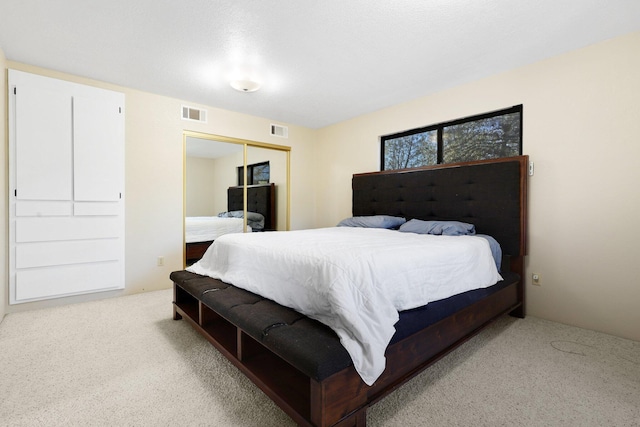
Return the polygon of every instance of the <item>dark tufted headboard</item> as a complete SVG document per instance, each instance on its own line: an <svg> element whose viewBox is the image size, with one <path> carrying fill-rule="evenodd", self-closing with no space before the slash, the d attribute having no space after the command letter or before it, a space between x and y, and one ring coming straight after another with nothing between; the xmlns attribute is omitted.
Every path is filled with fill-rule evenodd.
<svg viewBox="0 0 640 427"><path fill-rule="evenodd" d="M500 244L504 254L522 259L526 253L526 185L528 156L513 157L483 161L437 165L418 169L355 174L352 181L353 195L353 216L360 216L385 214L425 220L455 220L475 224L477 233L492 235Z"/></svg>
<svg viewBox="0 0 640 427"><path fill-rule="evenodd" d="M260 213L264 216L265 220L264 230L276 230L275 197L275 184L271 183L269 184L251 185L247 186L247 211ZM243 210L243 186L228 187L228 211Z"/></svg>

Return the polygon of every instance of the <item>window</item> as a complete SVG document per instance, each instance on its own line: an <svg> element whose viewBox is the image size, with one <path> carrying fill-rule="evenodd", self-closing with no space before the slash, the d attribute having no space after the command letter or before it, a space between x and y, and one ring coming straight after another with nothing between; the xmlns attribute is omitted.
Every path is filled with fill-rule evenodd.
<svg viewBox="0 0 640 427"><path fill-rule="evenodd" d="M265 184L269 183L270 179L270 168L269 161L258 163L255 164L247 165L247 173L248 185ZM238 172L238 185L244 185L244 177L243 166L240 166L237 168Z"/></svg>
<svg viewBox="0 0 640 427"><path fill-rule="evenodd" d="M522 155L522 105L506 109L430 126L381 137L381 170L387 170L411 168L442 163L449 163Z"/></svg>

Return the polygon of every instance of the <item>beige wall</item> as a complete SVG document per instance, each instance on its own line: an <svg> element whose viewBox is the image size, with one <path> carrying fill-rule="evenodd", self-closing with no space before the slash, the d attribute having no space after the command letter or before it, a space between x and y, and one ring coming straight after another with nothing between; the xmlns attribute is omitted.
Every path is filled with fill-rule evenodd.
<svg viewBox="0 0 640 427"><path fill-rule="evenodd" d="M219 204L223 202L217 199L223 199L226 204L226 193L216 194L215 163L214 159L195 157L186 157L186 200L185 204L186 210L186 216L194 217L197 216L215 216L220 210L216 209L216 200Z"/></svg>
<svg viewBox="0 0 640 427"><path fill-rule="evenodd" d="M2 253L8 254L8 196L7 192L8 182L8 157L7 130L6 125L7 121L6 106L6 87L7 79L5 54L0 48L0 70L2 70L0 81L0 141L2 141L2 150L0 150L0 163L2 166L2 174L0 180L0 222L3 226L0 230L0 242L2 246ZM0 258L0 274L2 286L0 286L0 323L6 312L6 306L8 299L8 260L6 255Z"/></svg>
<svg viewBox="0 0 640 427"><path fill-rule="evenodd" d="M289 124L289 138L285 139L269 136L270 120L199 105L208 110L208 123L185 122L179 118L183 101L97 82L48 70L8 61L5 67L125 92L125 176L125 246L126 255L124 291L108 292L10 306L2 305L9 312L166 288L170 287L169 273L183 268L183 129L264 142L292 147L291 187L292 191L291 227L295 229L313 227L314 196L312 186L314 150L315 131ZM7 247L7 220L5 216L0 237L3 246ZM7 292L6 258L2 257L4 272L3 296ZM158 256L163 256L165 266L156 266ZM2 179L2 193L7 186L6 171ZM6 206L7 197L3 192L2 203Z"/></svg>
<svg viewBox="0 0 640 427"><path fill-rule="evenodd" d="M524 151L535 163L535 175L530 179L529 218L529 251L526 282L528 314L633 339L640 340L640 293L639 230L637 222L640 217L640 168L637 163L640 158L640 54L640 32L628 35L448 90L319 130L318 152L324 184L317 191L318 225L332 225L350 213L351 200L350 179L352 173L379 170L379 136L520 104L524 106L523 141ZM531 286L530 275L535 272L541 274L541 286Z"/></svg>
<svg viewBox="0 0 640 427"><path fill-rule="evenodd" d="M214 163L215 179L216 186L215 191L217 196L215 200L215 204L214 208L217 213L228 211L228 203L227 191L228 187L237 185L237 167L244 164L244 148L241 151L227 156L215 159Z"/></svg>

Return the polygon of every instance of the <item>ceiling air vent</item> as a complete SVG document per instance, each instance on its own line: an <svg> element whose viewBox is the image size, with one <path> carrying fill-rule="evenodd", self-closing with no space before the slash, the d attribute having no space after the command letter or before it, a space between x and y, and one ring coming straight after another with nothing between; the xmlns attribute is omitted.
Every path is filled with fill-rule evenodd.
<svg viewBox="0 0 640 427"><path fill-rule="evenodd" d="M288 138L288 127L283 126L274 124L270 124L270 135L284 138Z"/></svg>
<svg viewBox="0 0 640 427"><path fill-rule="evenodd" d="M194 107L182 106L182 119L187 120L200 122L207 123L207 111L203 109L199 109Z"/></svg>

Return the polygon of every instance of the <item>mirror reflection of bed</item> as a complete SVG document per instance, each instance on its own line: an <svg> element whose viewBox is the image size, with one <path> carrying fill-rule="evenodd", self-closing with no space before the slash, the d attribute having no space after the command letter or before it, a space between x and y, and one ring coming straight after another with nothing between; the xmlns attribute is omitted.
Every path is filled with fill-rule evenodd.
<svg viewBox="0 0 640 427"><path fill-rule="evenodd" d="M252 142L210 135L185 132L185 163L184 238L185 267L201 258L206 250L216 238L224 234L276 230L285 230L288 226L287 192L288 184L288 153L262 146L253 146ZM244 178L243 167L245 160L244 144L247 144L246 161L248 165L265 163L269 165L269 175L256 176L254 182L250 173L247 177L247 225L245 230L243 216L243 188L241 184Z"/></svg>
<svg viewBox="0 0 640 427"><path fill-rule="evenodd" d="M186 247L185 264L190 265L200 259L216 238L227 233L239 233L244 232L244 221L243 198L244 190L242 186L228 187L227 194L228 209L213 216L186 216L185 221L185 239ZM246 232L276 231L275 201L276 186L272 183L247 186L247 225Z"/></svg>

